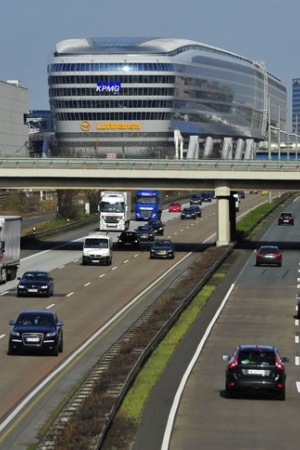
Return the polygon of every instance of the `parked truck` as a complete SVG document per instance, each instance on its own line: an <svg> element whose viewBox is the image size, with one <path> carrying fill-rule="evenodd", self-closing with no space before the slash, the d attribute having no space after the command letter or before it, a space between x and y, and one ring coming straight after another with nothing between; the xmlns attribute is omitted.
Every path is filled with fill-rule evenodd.
<svg viewBox="0 0 300 450"><path fill-rule="evenodd" d="M20 257L21 235L21 224L22 218L19 216L0 216L0 283L4 283L7 281L11 281L17 277L17 271L20 265Z"/></svg>
<svg viewBox="0 0 300 450"><path fill-rule="evenodd" d="M99 205L100 218L99 231L123 231L129 228L130 224L131 214L131 192L103 191L101 193L101 197Z"/></svg>

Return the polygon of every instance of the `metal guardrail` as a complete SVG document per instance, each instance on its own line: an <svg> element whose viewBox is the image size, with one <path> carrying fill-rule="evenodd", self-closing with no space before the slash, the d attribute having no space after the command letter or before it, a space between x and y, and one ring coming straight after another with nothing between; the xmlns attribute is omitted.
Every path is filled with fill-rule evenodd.
<svg viewBox="0 0 300 450"><path fill-rule="evenodd" d="M68 224L53 228L46 229L46 230L34 233L27 235L21 237L21 246L35 239L41 239L46 237L50 237L56 235L66 233L71 230L77 229L95 223L97 223L99 220L98 214L97 217L90 218L88 219L84 219L80 221L73 222Z"/></svg>
<svg viewBox="0 0 300 450"><path fill-rule="evenodd" d="M170 159L118 159L114 160L95 158L28 158L2 157L0 160L0 172L9 169L36 169L49 170L53 169L58 170L125 170L169 170L230 171L243 171L250 172L254 171L265 172L300 172L300 162L289 160L240 160L208 159L204 160L198 159L197 160L191 159L180 160Z"/></svg>

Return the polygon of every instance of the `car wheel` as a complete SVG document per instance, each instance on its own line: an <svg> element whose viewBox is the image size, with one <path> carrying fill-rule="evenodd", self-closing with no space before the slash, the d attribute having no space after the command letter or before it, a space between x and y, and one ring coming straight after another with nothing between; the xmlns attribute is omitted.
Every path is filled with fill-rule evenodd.
<svg viewBox="0 0 300 450"><path fill-rule="evenodd" d="M15 355L16 352L13 346L14 345L9 344L7 354L10 355Z"/></svg>
<svg viewBox="0 0 300 450"><path fill-rule="evenodd" d="M63 338L62 338L59 345L59 352L62 353L63 351L63 346L64 348L63 342Z"/></svg>
<svg viewBox="0 0 300 450"><path fill-rule="evenodd" d="M21 297L21 294L18 290L17 293L17 297Z"/></svg>
<svg viewBox="0 0 300 450"><path fill-rule="evenodd" d="M278 267L282 267L282 263L280 263L279 262Z"/></svg>
<svg viewBox="0 0 300 450"><path fill-rule="evenodd" d="M283 388L283 391L278 394L278 398L280 401L284 401L286 399L286 395L285 388Z"/></svg>
<svg viewBox="0 0 300 450"><path fill-rule="evenodd" d="M82 264L83 266L86 265L86 261L85 258L82 258Z"/></svg>
<svg viewBox="0 0 300 450"><path fill-rule="evenodd" d="M52 351L52 355L54 356L58 356L59 352L59 343L57 342L53 348Z"/></svg>
<svg viewBox="0 0 300 450"><path fill-rule="evenodd" d="M51 296L51 292L49 288L47 291L46 297L49 298Z"/></svg>
<svg viewBox="0 0 300 450"><path fill-rule="evenodd" d="M232 398L232 392L226 385L225 390L225 397L228 398Z"/></svg>

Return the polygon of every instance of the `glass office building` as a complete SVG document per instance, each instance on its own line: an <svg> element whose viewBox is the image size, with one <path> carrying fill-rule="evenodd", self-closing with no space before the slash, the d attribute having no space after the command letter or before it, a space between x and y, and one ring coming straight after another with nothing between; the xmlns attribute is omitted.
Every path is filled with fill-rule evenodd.
<svg viewBox="0 0 300 450"><path fill-rule="evenodd" d="M293 79L292 84L292 128L294 133L299 134L300 134L300 78L295 78L297 79Z"/></svg>
<svg viewBox="0 0 300 450"><path fill-rule="evenodd" d="M256 143L265 139L268 125L285 127L287 94L285 87L279 79L267 72L265 65L224 50L191 40L164 38L108 38L70 39L59 42L49 59L48 72L49 98L59 150L64 155L107 157L112 154L117 157L162 156L174 152L174 131L179 130L186 144L193 135L205 140L208 136L216 139L228 136L233 138L254 139Z"/></svg>

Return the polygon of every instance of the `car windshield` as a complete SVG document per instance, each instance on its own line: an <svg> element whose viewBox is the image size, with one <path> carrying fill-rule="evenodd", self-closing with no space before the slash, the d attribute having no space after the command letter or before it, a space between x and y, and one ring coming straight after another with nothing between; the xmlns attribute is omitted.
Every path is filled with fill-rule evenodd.
<svg viewBox="0 0 300 450"><path fill-rule="evenodd" d="M154 245L157 246L165 247L169 247L169 248L171 247L171 243L167 241L159 240L157 241L156 241Z"/></svg>
<svg viewBox="0 0 300 450"><path fill-rule="evenodd" d="M25 313L21 315L20 315L17 321L17 325L26 326L41 326L54 325L54 321L53 317L47 314L41 314Z"/></svg>
<svg viewBox="0 0 300 450"><path fill-rule="evenodd" d="M138 227L138 231L141 232L151 232L151 228L146 226L141 226L143 227Z"/></svg>
<svg viewBox="0 0 300 450"><path fill-rule="evenodd" d="M27 280L47 280L48 278L47 274L45 273L38 273L32 272L28 272L23 275L22 279Z"/></svg>
<svg viewBox="0 0 300 450"><path fill-rule="evenodd" d="M105 239L90 238L85 240L84 247L89 248L108 248L108 241L109 240Z"/></svg>

